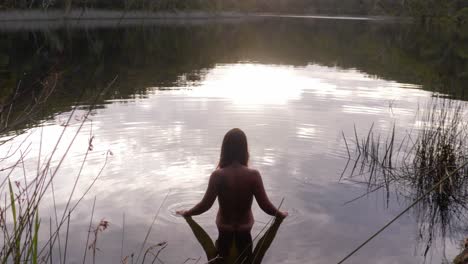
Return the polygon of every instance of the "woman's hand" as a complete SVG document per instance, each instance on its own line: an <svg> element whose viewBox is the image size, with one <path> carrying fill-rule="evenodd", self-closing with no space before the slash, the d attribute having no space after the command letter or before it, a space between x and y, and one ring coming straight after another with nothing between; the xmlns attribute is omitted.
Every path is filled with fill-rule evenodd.
<svg viewBox="0 0 468 264"><path fill-rule="evenodd" d="M179 210L175 212L177 213L176 214L181 216L184 217L188 217L190 216L189 211L190 210Z"/></svg>
<svg viewBox="0 0 468 264"><path fill-rule="evenodd" d="M283 219L287 217L289 215L288 212L279 211L278 216L279 218Z"/></svg>

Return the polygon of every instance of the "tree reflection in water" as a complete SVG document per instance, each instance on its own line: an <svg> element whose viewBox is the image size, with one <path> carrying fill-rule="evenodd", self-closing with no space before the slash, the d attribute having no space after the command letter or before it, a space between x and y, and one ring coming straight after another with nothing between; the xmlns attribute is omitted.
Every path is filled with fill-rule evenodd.
<svg viewBox="0 0 468 264"><path fill-rule="evenodd" d="M196 86L210 70L219 65L243 62L255 62L260 64L302 67L312 64L343 69L354 69L378 78L403 83L421 85L422 89L446 94L453 98L467 100L468 68L468 36L462 31L429 29L413 24L387 22L313 19L254 18L224 21L219 20L177 23L165 23L144 25L101 25L97 22L83 21L71 25L58 23L42 27L34 21L27 23L31 28L16 27L7 23L0 26L0 104L6 104L14 98L15 102L11 111L12 118L19 114L36 96L37 91L44 89L42 84L58 75L55 91L48 99L43 111L39 112L35 120L46 119L58 112L69 111L77 103L75 99L92 97L99 88L118 75L118 81L98 103L105 104L109 100L143 97L155 87L159 89L170 89ZM31 121L17 127L26 127L35 123Z"/></svg>

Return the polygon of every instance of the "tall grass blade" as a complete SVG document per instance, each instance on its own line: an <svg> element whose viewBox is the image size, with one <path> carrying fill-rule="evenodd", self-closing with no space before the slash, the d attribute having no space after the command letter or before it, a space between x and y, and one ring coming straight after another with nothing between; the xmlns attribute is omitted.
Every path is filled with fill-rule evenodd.
<svg viewBox="0 0 468 264"><path fill-rule="evenodd" d="M38 237L40 226L39 215L38 210L36 210L34 222L34 232L31 243L31 260L32 264L37 264L38 262Z"/></svg>
<svg viewBox="0 0 468 264"><path fill-rule="evenodd" d="M13 189L10 178L8 178L9 191L10 199L10 203L12 213L14 228L13 232L14 246L14 253L13 251L14 256L14 260L15 264L20 262L21 254L20 246L21 242L21 235L18 229L18 223L16 206Z"/></svg>

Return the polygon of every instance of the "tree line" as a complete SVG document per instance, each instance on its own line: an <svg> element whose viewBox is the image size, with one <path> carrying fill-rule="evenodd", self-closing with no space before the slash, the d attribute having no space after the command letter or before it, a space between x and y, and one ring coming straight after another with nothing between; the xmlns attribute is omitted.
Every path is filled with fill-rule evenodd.
<svg viewBox="0 0 468 264"><path fill-rule="evenodd" d="M0 5L0 9L63 9L68 10L72 8L84 9L87 8L127 10L168 11L191 11L195 10L206 11L229 11L252 12L276 12L287 13L345 15L381 15L404 16L411 16L423 19L439 17L452 17L460 15L460 11L468 7L468 1L464 0L446 0L442 1L438 0L5 0Z"/></svg>

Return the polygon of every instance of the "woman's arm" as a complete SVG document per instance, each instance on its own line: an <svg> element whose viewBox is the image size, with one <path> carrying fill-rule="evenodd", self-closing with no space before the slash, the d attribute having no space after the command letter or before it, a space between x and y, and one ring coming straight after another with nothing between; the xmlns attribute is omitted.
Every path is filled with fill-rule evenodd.
<svg viewBox="0 0 468 264"><path fill-rule="evenodd" d="M217 178L216 172L213 172L210 177L207 190L206 191L204 196L200 202L191 209L186 211L185 210L179 211L177 211L177 213L185 217L196 215L199 215L209 210L212 206L215 200L216 200L217 194L216 182Z"/></svg>
<svg viewBox="0 0 468 264"><path fill-rule="evenodd" d="M254 195L261 209L266 213L273 216L276 216L284 218L288 215L287 212L282 212L277 209L270 201L266 193L260 173L257 171L255 171Z"/></svg>

